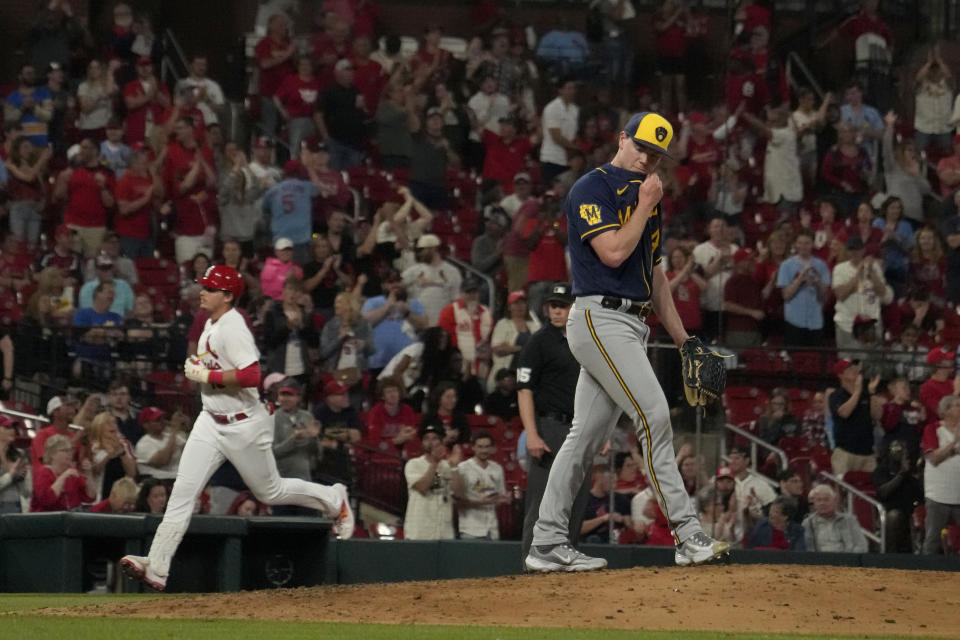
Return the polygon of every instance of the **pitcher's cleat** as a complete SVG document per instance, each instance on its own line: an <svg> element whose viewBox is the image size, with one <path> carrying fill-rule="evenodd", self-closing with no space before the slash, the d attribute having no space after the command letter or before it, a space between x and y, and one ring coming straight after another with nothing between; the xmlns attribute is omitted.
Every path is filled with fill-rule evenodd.
<svg viewBox="0 0 960 640"><path fill-rule="evenodd" d="M567 543L563 543L551 547L532 545L525 561L525 566L528 571L544 573L553 572L578 572L599 570L607 567L607 561L602 558L590 557L577 550Z"/></svg>
<svg viewBox="0 0 960 640"><path fill-rule="evenodd" d="M149 558L140 556L128 555L120 559L119 566L122 572L129 577L143 583L153 590L159 592L165 589L166 578L153 572L149 565Z"/></svg>
<svg viewBox="0 0 960 640"><path fill-rule="evenodd" d="M677 547L675 551L675 561L678 566L686 566L707 563L728 555L732 546L726 542L716 540L702 532L697 532L691 536Z"/></svg>

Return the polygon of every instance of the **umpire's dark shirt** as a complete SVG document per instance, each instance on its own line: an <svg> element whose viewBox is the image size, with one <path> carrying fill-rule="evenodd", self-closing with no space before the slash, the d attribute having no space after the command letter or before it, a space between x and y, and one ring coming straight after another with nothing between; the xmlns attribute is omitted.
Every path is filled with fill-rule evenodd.
<svg viewBox="0 0 960 640"><path fill-rule="evenodd" d="M533 393L535 410L538 415L549 412L573 416L574 398L576 386L580 371L580 365L570 351L566 337L560 328L555 327L549 322L531 337L520 353L517 371L517 389L530 389Z"/></svg>

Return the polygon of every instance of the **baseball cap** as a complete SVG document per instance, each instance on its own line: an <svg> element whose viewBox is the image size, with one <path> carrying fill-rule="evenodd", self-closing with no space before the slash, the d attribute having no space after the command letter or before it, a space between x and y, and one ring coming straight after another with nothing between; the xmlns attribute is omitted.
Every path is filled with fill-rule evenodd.
<svg viewBox="0 0 960 640"><path fill-rule="evenodd" d="M108 255L101 253L96 257L95 262L95 266L98 268L109 268L114 266L114 262Z"/></svg>
<svg viewBox="0 0 960 640"><path fill-rule="evenodd" d="M264 136L259 136L254 139L253 143L253 147L258 148L271 148L274 146L273 142L270 137Z"/></svg>
<svg viewBox="0 0 960 640"><path fill-rule="evenodd" d="M64 69L62 64L56 61L51 61L48 66L47 73L51 72Z"/></svg>
<svg viewBox="0 0 960 640"><path fill-rule="evenodd" d="M5 415L0 415L0 427L7 427L16 429L18 425L23 424L18 420L13 418Z"/></svg>
<svg viewBox="0 0 960 640"><path fill-rule="evenodd" d="M266 376L266 377L263 381L263 386L264 392L269 391L273 385L285 380L287 377L284 373L275 372Z"/></svg>
<svg viewBox="0 0 960 640"><path fill-rule="evenodd" d="M300 387L296 380L289 377L287 377L277 383L277 393L285 393L295 395L300 393Z"/></svg>
<svg viewBox="0 0 960 640"><path fill-rule="evenodd" d="M286 161L283 167L284 174L292 176L301 177L305 175L305 168L303 164L296 160L291 159L291 160Z"/></svg>
<svg viewBox="0 0 960 640"><path fill-rule="evenodd" d="M63 396L53 396L48 402L46 409L46 413L48 417L52 417L52 414L58 409L63 406L67 403Z"/></svg>
<svg viewBox="0 0 960 640"><path fill-rule="evenodd" d="M347 393L349 389L345 386L335 380L330 380L323 386L323 395L325 396L337 395Z"/></svg>
<svg viewBox="0 0 960 640"><path fill-rule="evenodd" d="M729 466L721 466L717 468L716 478L718 479L726 477L730 478L734 477L732 472Z"/></svg>
<svg viewBox="0 0 960 640"><path fill-rule="evenodd" d="M522 299L525 300L527 299L527 294L523 291L518 291L511 292L508 296L507 301L508 304L512 304L512 303Z"/></svg>
<svg viewBox="0 0 960 640"><path fill-rule="evenodd" d="M563 282L561 283L556 283L552 286L549 294L546 298L546 302L557 302L565 305L569 305L573 303L574 299L570 283Z"/></svg>
<svg viewBox="0 0 960 640"><path fill-rule="evenodd" d="M462 281L460 288L462 292L477 291L480 287L480 280L476 277L472 275L467 275Z"/></svg>
<svg viewBox="0 0 960 640"><path fill-rule="evenodd" d="M864 249L864 243L862 239L859 235L852 235L846 238L846 248L849 250L860 250Z"/></svg>
<svg viewBox="0 0 960 640"><path fill-rule="evenodd" d="M756 255L755 251L747 247L741 247L733 254L732 258L734 263L740 263L752 259Z"/></svg>
<svg viewBox="0 0 960 640"><path fill-rule="evenodd" d="M75 232L75 230L65 224L60 224L62 225L57 226L55 230L55 236L58 236L62 234L66 234L73 235Z"/></svg>
<svg viewBox="0 0 960 640"><path fill-rule="evenodd" d="M286 249L292 249L294 245L289 238L278 238L274 245L274 249L278 251Z"/></svg>
<svg viewBox="0 0 960 640"><path fill-rule="evenodd" d="M841 359L836 362L833 369L835 375L839 376L849 367L854 365L853 361L846 359Z"/></svg>
<svg viewBox="0 0 960 640"><path fill-rule="evenodd" d="M939 346L929 351L926 358L927 364L936 365L943 361L952 361L956 355L956 351L944 351L942 347Z"/></svg>
<svg viewBox="0 0 960 640"><path fill-rule="evenodd" d="M438 107L432 107L426 110L426 117L437 116L443 117L443 110Z"/></svg>
<svg viewBox="0 0 960 640"><path fill-rule="evenodd" d="M438 425L429 424L424 426L420 428L419 436L421 440L429 433L434 433L442 440L446 435L445 431Z"/></svg>
<svg viewBox="0 0 960 640"><path fill-rule="evenodd" d="M146 55L142 55L137 58L137 65L152 65L153 61L151 57Z"/></svg>
<svg viewBox="0 0 960 640"><path fill-rule="evenodd" d="M338 60L334 66L334 71L353 70L354 68L353 64L348 58L342 58Z"/></svg>
<svg viewBox="0 0 960 640"><path fill-rule="evenodd" d="M668 148L673 137L673 127L666 118L656 112L639 112L631 117L624 129L624 131L632 140L638 146L664 155L671 158Z"/></svg>
<svg viewBox="0 0 960 640"><path fill-rule="evenodd" d="M417 242L416 247L418 249L424 248L439 247L441 244L440 238L434 234L425 234L419 238Z"/></svg>
<svg viewBox="0 0 960 640"><path fill-rule="evenodd" d="M689 115L689 122L693 125L702 124L707 123L708 119L707 115L701 112L694 112Z"/></svg>
<svg viewBox="0 0 960 640"><path fill-rule="evenodd" d="M138 417L138 422L142 424L144 423L157 421L166 415L166 412L159 408L154 406L149 406L141 410Z"/></svg>
<svg viewBox="0 0 960 640"><path fill-rule="evenodd" d="M524 182L528 183L532 182L530 174L526 172L519 172L514 176L513 181L515 183L520 182Z"/></svg>
<svg viewBox="0 0 960 640"><path fill-rule="evenodd" d="M318 136L314 136L302 142L304 148L311 153L317 153L327 150L327 144Z"/></svg>

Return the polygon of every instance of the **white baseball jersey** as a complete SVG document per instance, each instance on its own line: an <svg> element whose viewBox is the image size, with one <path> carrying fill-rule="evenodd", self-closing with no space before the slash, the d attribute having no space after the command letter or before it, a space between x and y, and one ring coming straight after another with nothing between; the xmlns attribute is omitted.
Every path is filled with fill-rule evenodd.
<svg viewBox="0 0 960 640"><path fill-rule="evenodd" d="M254 339L242 315L235 309L230 309L215 322L208 318L198 343L198 356L204 367L210 370L226 370L243 369L259 361L260 354L255 344ZM258 390L253 387L228 387L208 383L201 385L201 397L204 410L216 414L235 414L241 412L250 413L259 402Z"/></svg>
<svg viewBox="0 0 960 640"><path fill-rule="evenodd" d="M488 460L486 467L481 466L474 456L458 465L456 471L463 478L467 500L476 501L505 492L505 480L503 468L496 461ZM499 539L498 521L495 504L478 507L460 507L459 512L459 529L461 533L479 537L490 535L492 539Z"/></svg>

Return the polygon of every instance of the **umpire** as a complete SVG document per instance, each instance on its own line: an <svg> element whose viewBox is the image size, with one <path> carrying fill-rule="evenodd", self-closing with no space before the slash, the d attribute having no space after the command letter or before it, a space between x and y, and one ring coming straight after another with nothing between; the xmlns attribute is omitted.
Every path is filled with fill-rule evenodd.
<svg viewBox="0 0 960 640"><path fill-rule="evenodd" d="M545 301L549 304L549 322L533 335L520 353L517 371L518 405L527 440L526 448L530 458L527 482L521 558L526 558L531 544L533 533L554 455L559 450L571 428L574 396L581 366L571 353L566 336L566 324L574 298L570 283L555 283ZM576 543L589 493L589 482L584 481L573 504L569 523L570 541Z"/></svg>

